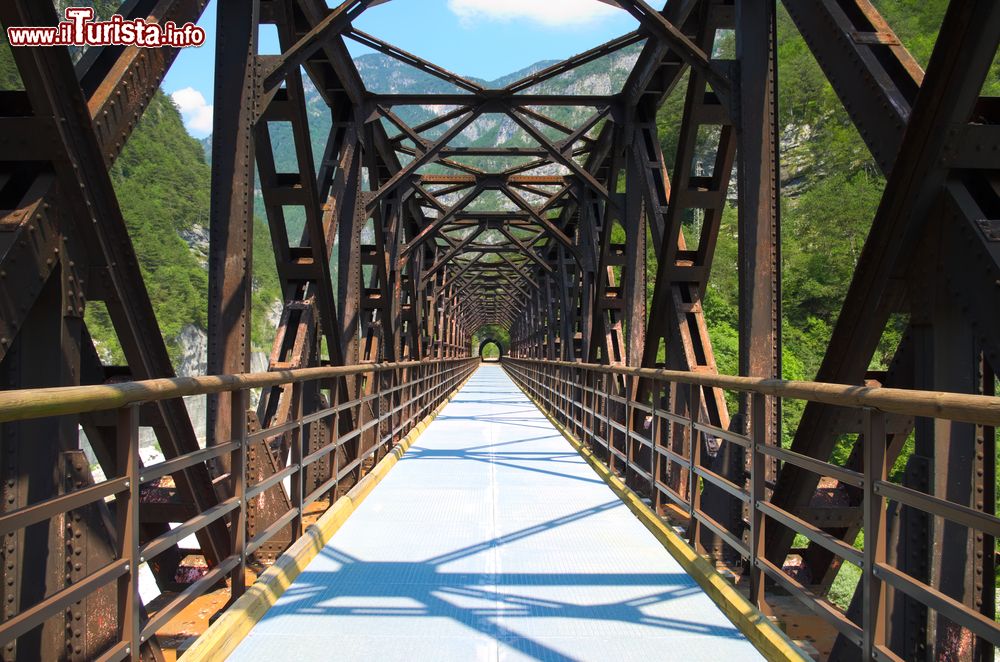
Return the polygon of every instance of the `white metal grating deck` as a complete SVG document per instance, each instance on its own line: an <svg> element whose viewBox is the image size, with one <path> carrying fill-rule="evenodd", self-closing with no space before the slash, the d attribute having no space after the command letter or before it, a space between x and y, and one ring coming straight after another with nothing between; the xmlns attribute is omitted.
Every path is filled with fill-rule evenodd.
<svg viewBox="0 0 1000 662"><path fill-rule="evenodd" d="M483 366L237 649L229 660L435 660L704 660L731 662L763 658L498 366Z"/></svg>

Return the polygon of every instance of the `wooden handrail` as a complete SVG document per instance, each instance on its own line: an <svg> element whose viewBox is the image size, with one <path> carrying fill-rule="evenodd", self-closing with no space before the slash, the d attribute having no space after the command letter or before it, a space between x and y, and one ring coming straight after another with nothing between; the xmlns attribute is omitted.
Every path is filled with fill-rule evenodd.
<svg viewBox="0 0 1000 662"><path fill-rule="evenodd" d="M944 419L988 426L1000 426L1000 397L929 391L757 378L722 375L709 373L623 367L572 362L504 357L501 361L527 364L538 363L558 367L589 370L593 372L635 377L657 381L681 383L746 392L855 408L870 408L888 413Z"/></svg>
<svg viewBox="0 0 1000 662"><path fill-rule="evenodd" d="M291 384L315 380L345 377L368 373L376 373L429 365L459 363L479 359L455 358L422 362L418 361L309 368L249 374L154 379L113 384L0 391L0 423L7 422L115 409L134 404L165 400L169 399Z"/></svg>

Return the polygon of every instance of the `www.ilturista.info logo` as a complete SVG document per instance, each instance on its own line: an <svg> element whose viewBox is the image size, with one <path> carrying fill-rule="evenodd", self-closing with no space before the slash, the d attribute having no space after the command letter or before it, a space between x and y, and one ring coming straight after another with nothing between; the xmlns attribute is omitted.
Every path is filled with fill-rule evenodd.
<svg viewBox="0 0 1000 662"><path fill-rule="evenodd" d="M88 7L70 7L65 10L66 20L53 27L7 27L7 35L11 45L16 47L77 46L134 46L146 48L172 47L177 48L201 46L206 40L205 30L190 22L180 27L172 20L161 25L147 22L143 19L127 19L119 15L113 15L108 21L94 21L95 9Z"/></svg>

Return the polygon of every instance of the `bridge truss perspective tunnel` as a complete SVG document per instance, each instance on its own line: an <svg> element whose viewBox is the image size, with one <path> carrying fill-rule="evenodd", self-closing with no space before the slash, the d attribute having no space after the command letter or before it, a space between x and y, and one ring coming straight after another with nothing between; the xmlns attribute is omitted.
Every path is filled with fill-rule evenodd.
<svg viewBox="0 0 1000 662"><path fill-rule="evenodd" d="M925 72L869 0L782 0L887 182L815 382L783 381L776 0L600 0L631 15L636 31L496 88L453 73L354 27L365 11L390 11L391 0L218 0L208 268L207 375L177 379L109 173L178 53L172 48L90 47L78 58L65 47L10 49L23 88L0 92L0 558L0 654L3 660L167 659L191 646L184 623L221 612L220 623L263 594L334 518L351 512L429 422L469 379L510 379L548 418L539 420L571 438L648 528L670 542L675 557L764 656L840 660L992 660L1000 639L996 610L996 427L1000 420L996 373L1000 363L1000 138L1000 102L981 94L1000 42L1000 2L951 0ZM738 213L738 375L719 375L703 305L726 207ZM254 206L266 219L284 302L266 372L250 371L254 267ZM348 53L350 41L402 63L434 84L424 94L372 90ZM633 47L638 59L616 89L553 93L550 82ZM118 13L158 24L198 22L209 0L127 0ZM61 18L48 0L0 0L2 26L54 26ZM125 361L104 364L83 316L93 304L105 307ZM683 99L676 154L663 154L656 113L669 97ZM888 323L902 317L906 328L885 371L869 370ZM314 150L307 93L315 88L332 120L328 138ZM505 122L515 138L503 146L472 146L466 137L490 123ZM848 605L833 603L830 586L845 566L857 569ZM207 398L207 424L197 430L183 398ZM280 53L260 53L261 28L276 31ZM782 429L782 406L803 406L793 429ZM498 348L502 367L479 365L486 345ZM139 454L155 438L161 461ZM788 634L759 634L774 620Z"/></svg>

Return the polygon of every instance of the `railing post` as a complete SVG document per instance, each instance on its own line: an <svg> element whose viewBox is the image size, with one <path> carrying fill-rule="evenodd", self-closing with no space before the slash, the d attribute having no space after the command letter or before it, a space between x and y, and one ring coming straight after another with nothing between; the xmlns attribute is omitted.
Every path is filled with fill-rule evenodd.
<svg viewBox="0 0 1000 662"><path fill-rule="evenodd" d="M383 390L378 399L379 405L379 418L386 426L385 430L379 429L379 434L384 435L387 433L389 437L387 444L392 446L392 419L393 399L394 395L393 390L395 383L395 376L398 369L394 369L384 372L384 382L381 386ZM383 405L386 409L383 411Z"/></svg>
<svg viewBox="0 0 1000 662"><path fill-rule="evenodd" d="M406 387L404 391L404 401L402 415L402 422L409 420L412 415L412 405L417 382L420 372L419 368L407 368L407 374L408 378L406 382ZM399 435L403 436L406 430L401 430ZM416 375L413 374L415 371Z"/></svg>
<svg viewBox="0 0 1000 662"><path fill-rule="evenodd" d="M650 463L649 467L650 477L650 495L654 510L657 514L661 514L661 495L656 483L660 475L661 455L658 450L660 437L657 416L657 403L661 386L659 382L651 381L650 420Z"/></svg>
<svg viewBox="0 0 1000 662"><path fill-rule="evenodd" d="M432 409L438 405L450 393L451 389L449 383L453 372L456 379L456 385L466 379L471 373L475 364L469 362L446 366L436 366L434 384L435 382L435 396L432 402Z"/></svg>
<svg viewBox="0 0 1000 662"><path fill-rule="evenodd" d="M406 402L405 416L404 421L411 421L414 417L414 413L418 395L418 390L420 387L420 380L422 373L422 367L418 366L411 369L411 378L409 381L409 390ZM401 435L405 435L407 429L401 430Z"/></svg>
<svg viewBox="0 0 1000 662"><path fill-rule="evenodd" d="M611 391L608 386L609 378L612 376L607 373L601 373L601 387L604 394L603 402L604 406L604 417L605 421L604 438L609 465L612 471L615 472L615 456L611 449L613 437L611 423L611 404L610 395Z"/></svg>
<svg viewBox="0 0 1000 662"><path fill-rule="evenodd" d="M375 406L378 408L375 414L375 438L379 441L375 442L381 447L383 441L382 432L382 373L376 370L372 374L372 379L375 380Z"/></svg>
<svg viewBox="0 0 1000 662"><path fill-rule="evenodd" d="M689 506L691 510L689 530L690 543L695 550L699 550L700 528L700 521L696 514L700 512L701 494L699 487L699 479L696 469L701 465L701 446L699 442L700 434L696 428L700 414L701 386L694 384L688 384L689 391L688 404L689 408L688 431L688 440L689 444L688 453L688 488Z"/></svg>
<svg viewBox="0 0 1000 662"><path fill-rule="evenodd" d="M589 440L584 442L592 449L595 447L595 441L597 429L596 400L594 393L596 390L596 378L592 371L588 368L580 368L584 383L583 398L587 403L586 420L584 428L584 437Z"/></svg>
<svg viewBox="0 0 1000 662"><path fill-rule="evenodd" d="M625 429L625 452L626 458L624 479L628 485L629 477L629 472L632 471L632 466L635 461L634 453L633 427L633 418L634 410L632 400L632 379L629 375L624 377L625 411L624 427Z"/></svg>
<svg viewBox="0 0 1000 662"><path fill-rule="evenodd" d="M248 391L240 390L232 393L230 430L237 445L231 453L230 485L233 496L238 499L239 506L234 512L234 522L231 528L233 553L240 560L231 574L231 602L244 593L246 586L246 561L247 527L246 476L248 443L247 438L247 411L249 407Z"/></svg>
<svg viewBox="0 0 1000 662"><path fill-rule="evenodd" d="M391 409L395 412L390 416L392 425L392 441L393 445L399 442L401 435L401 425L403 418L403 405L405 401L408 378L408 369L402 368L398 372L394 386L396 390L393 394L391 400Z"/></svg>
<svg viewBox="0 0 1000 662"><path fill-rule="evenodd" d="M549 381L548 399L550 403L551 414L555 417L557 421L562 422L562 404L559 392L559 385L557 377L557 369L552 366L547 366L548 377Z"/></svg>
<svg viewBox="0 0 1000 662"><path fill-rule="evenodd" d="M304 442L305 428L302 421L303 417L305 390L302 383L293 384L293 399L296 417L298 424L293 435L293 443L291 449L291 462L295 469L290 482L292 506L296 513L291 524L293 541L297 540L302 534L303 499L304 469L302 462L304 455Z"/></svg>
<svg viewBox="0 0 1000 662"><path fill-rule="evenodd" d="M453 366L438 364L436 363L428 367L428 384L426 388L426 395L424 409L421 413L420 420L422 420L436 408L437 404L439 386L441 382L441 378L449 376L453 370L456 375L464 374L464 367L461 363Z"/></svg>
<svg viewBox="0 0 1000 662"><path fill-rule="evenodd" d="M420 414L417 418L418 421L422 420L434 407L434 392L435 376L439 367L436 365L427 365L424 370L426 382L423 386L423 394Z"/></svg>
<svg viewBox="0 0 1000 662"><path fill-rule="evenodd" d="M342 416L349 411L338 411L331 417L331 437L334 448L329 457L334 484L332 490L329 494L329 506L331 507L338 500L340 469L340 464L344 454L344 450L340 438L340 428ZM332 408L339 409L341 395L338 382L334 381L331 391L330 403Z"/></svg>
<svg viewBox="0 0 1000 662"><path fill-rule="evenodd" d="M401 418L403 422L409 420L412 415L412 409L414 396L416 385L416 379L413 379L413 372L416 372L416 378L419 379L420 369L407 368L407 374L408 378L406 387L404 391L404 404ZM400 431L401 436L405 433L405 429Z"/></svg>
<svg viewBox="0 0 1000 662"><path fill-rule="evenodd" d="M571 385L569 379L569 373L565 367L560 366L557 370L561 401L562 400L564 424L568 430L573 430L575 426L575 409L570 395L571 389Z"/></svg>
<svg viewBox="0 0 1000 662"><path fill-rule="evenodd" d="M419 370L420 374L420 380L418 388L418 393L413 420L414 426L424 417L424 409L428 401L430 383L432 383L432 378L431 367L422 364Z"/></svg>
<svg viewBox="0 0 1000 662"><path fill-rule="evenodd" d="M596 437L598 429L598 409L596 393L597 389L597 376L592 370L586 369L589 390L586 394L590 401L590 425L588 426L591 437L591 448L596 448Z"/></svg>
<svg viewBox="0 0 1000 662"><path fill-rule="evenodd" d="M385 414L380 410L380 417L386 419L387 425L385 430L386 436L385 446L392 448L397 444L395 420L397 416L394 412L397 405L403 402L403 390L401 386L405 381L405 374L403 369L398 368L387 372L389 378L387 392L384 398L380 396L380 406L381 408L383 399L385 406ZM379 388L385 388L384 384Z"/></svg>
<svg viewBox="0 0 1000 662"><path fill-rule="evenodd" d="M760 609L765 612L765 577L757 561L764 556L765 526L766 517L759 507L765 498L767 456L760 449L768 443L767 428L767 396L755 391L751 396L750 447L750 539L748 547L749 551L750 601Z"/></svg>
<svg viewBox="0 0 1000 662"><path fill-rule="evenodd" d="M863 659L872 660L879 646L885 646L886 624L886 592L883 582L878 578L877 565L886 563L886 515L882 498L876 492L876 481L887 481L885 415L880 411L866 409L864 415L864 475L863 496L864 562L862 578L863 598Z"/></svg>
<svg viewBox="0 0 1000 662"><path fill-rule="evenodd" d="M437 407L442 383L446 379L451 375L454 369L455 375L464 375L465 367L463 364L447 365L436 363L429 367L429 384L427 388L428 397L426 403L425 411L422 413L421 420Z"/></svg>
<svg viewBox="0 0 1000 662"><path fill-rule="evenodd" d="M122 639L128 645L126 653L132 661L140 660L141 603L139 595L139 529L140 475L138 445L138 428L139 416L138 405L131 405L118 410L116 434L117 438L117 472L126 476L128 491L116 494L117 527L119 532L119 557L126 560L128 572L118 580L118 617Z"/></svg>
<svg viewBox="0 0 1000 662"><path fill-rule="evenodd" d="M561 365L557 368L553 368L552 372L555 376L556 386L556 391L559 395L559 410L560 412L559 419L568 431L573 429L571 418L573 414L573 410L566 395L566 380L564 376L565 373Z"/></svg>
<svg viewBox="0 0 1000 662"><path fill-rule="evenodd" d="M426 367L427 383L425 386L425 394L423 408L418 420L423 420L435 406L436 380L441 368L438 364L433 364Z"/></svg>
<svg viewBox="0 0 1000 662"><path fill-rule="evenodd" d="M573 430L572 421L573 411L567 395L567 389L568 385L565 376L565 370L561 365L553 370L556 376L556 385L559 397L562 413L561 419L564 426L569 430Z"/></svg>

